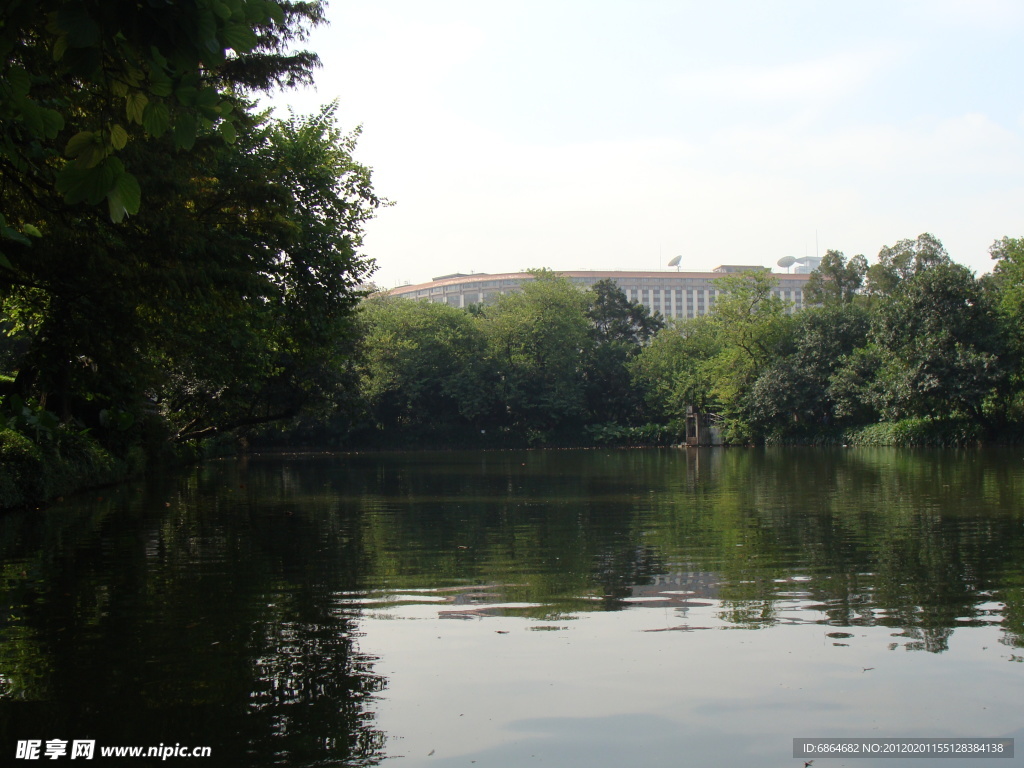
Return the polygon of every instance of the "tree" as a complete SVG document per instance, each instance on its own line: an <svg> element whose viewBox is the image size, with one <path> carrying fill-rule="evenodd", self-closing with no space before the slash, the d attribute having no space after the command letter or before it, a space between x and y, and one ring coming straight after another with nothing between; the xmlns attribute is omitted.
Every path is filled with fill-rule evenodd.
<svg viewBox="0 0 1024 768"><path fill-rule="evenodd" d="M865 344L869 328L869 318L866 310L856 304L831 302L819 307L813 307L795 316L787 345L792 351L777 358L758 376L747 398L747 406L752 423L763 432L786 432L812 427L817 428L837 422L836 405L831 387L832 378L848 356Z"/></svg>
<svg viewBox="0 0 1024 768"><path fill-rule="evenodd" d="M883 246L878 255L878 261L866 271L868 293L874 296L885 296L893 294L901 283L917 273L930 267L950 261L949 256L941 242L935 236L925 233L918 236L916 240L904 239L891 246Z"/></svg>
<svg viewBox="0 0 1024 768"><path fill-rule="evenodd" d="M521 291L501 296L493 306L487 307L481 322L488 341L488 356L498 380L498 398L506 407L499 423L534 440L543 440L559 431L580 424L586 410L584 363L589 358L594 343L587 313L589 305L587 295L563 277L546 270L532 271L534 279L524 283Z"/></svg>
<svg viewBox="0 0 1024 768"><path fill-rule="evenodd" d="M373 264L358 253L362 225L382 202L373 194L368 170L351 159L356 135L344 136L334 125L330 106L317 116L279 121L245 120L233 146L212 135L201 136L190 153L175 153L168 138L135 143L124 150L156 203L118 226L90 208L56 208L48 221L48 233L22 261L19 277L9 282L3 308L25 345L13 387L20 398L35 398L62 417L99 430L102 410L135 413L160 408L178 439L191 439L288 417L313 404L336 402L348 377L345 347L350 345L349 318L360 295L355 287L371 273Z"/></svg>
<svg viewBox="0 0 1024 768"><path fill-rule="evenodd" d="M370 170L352 159L359 133L343 134L335 123L335 104L312 116L275 120L256 126L235 151L225 152L215 185L202 192L204 218L223 239L213 254L201 243L194 243L208 267L206 291L222 289L213 305L203 293L197 294L199 325L186 324L174 343L182 350L167 360L166 376L175 384L160 389L167 416L177 427L178 439L189 439L296 416L302 409L339 407L350 395L354 376L349 360L356 341L352 315L364 292L359 288L374 271L374 263L360 254L363 226L385 202L373 191ZM190 219L188 199L180 213L194 231L203 220ZM209 355L211 333L222 345L217 355Z"/></svg>
<svg viewBox="0 0 1024 768"><path fill-rule="evenodd" d="M847 261L843 253L835 250L828 250L817 268L812 272L804 289L804 297L806 302L813 304L851 303L862 287L868 270L867 261L863 255L854 256Z"/></svg>
<svg viewBox="0 0 1024 768"><path fill-rule="evenodd" d="M366 300L360 307L359 320L361 328L360 391L376 428L399 434L402 440L445 437L455 441L491 409L491 383L484 378L485 338L478 324L468 312L444 304L393 298L379 293Z"/></svg>
<svg viewBox="0 0 1024 768"><path fill-rule="evenodd" d="M716 280L719 293L711 315L677 323L660 332L630 366L634 383L644 391L648 404L680 433L684 430L687 406L696 406L702 410L716 412L722 416L727 439L741 441L753 438L751 395L760 377L766 376L763 386L767 386L769 371L791 348L792 319L786 314L786 304L773 293L776 282L768 272L753 271Z"/></svg>
<svg viewBox="0 0 1024 768"><path fill-rule="evenodd" d="M593 325L595 338L601 343L622 342L640 346L648 341L666 325L660 315L652 314L642 303L629 301L626 295L612 279L604 279L594 284L591 289L591 304L587 313Z"/></svg>
<svg viewBox="0 0 1024 768"><path fill-rule="evenodd" d="M885 351L875 344L869 343L841 357L829 380L828 387L828 396L833 405L833 412L838 424L861 425L877 422L880 418L879 405L881 401L877 377Z"/></svg>
<svg viewBox="0 0 1024 768"><path fill-rule="evenodd" d="M716 284L722 293L716 301L712 314L718 333L720 350L709 366L714 383L713 394L719 405L728 436L735 440L748 440L752 435L746 405L746 397L757 378L780 355L780 344L786 339L792 320L786 313L786 305L772 292L777 281L767 272L752 271L717 279Z"/></svg>
<svg viewBox="0 0 1024 768"><path fill-rule="evenodd" d="M288 53L288 45L305 37L308 26L323 22L323 3L262 0L192 0L182 3L134 3L121 0L9 0L0 29L0 121L0 166L30 203L28 211L3 201L4 235L25 245L25 236L42 232L32 209L42 190L55 185L68 205L107 203L110 218L116 222L139 210L142 192L135 171L123 161L128 142L168 136L178 149L191 149L199 136L215 129L229 142L235 141L244 93L308 81L318 59L309 52Z"/></svg>
<svg viewBox="0 0 1024 768"><path fill-rule="evenodd" d="M182 3L127 3L120 0L11 0L0 28L0 169L6 182L0 189L0 232L6 239L0 259L0 300L4 319L17 339L12 394L56 411L63 420L99 429L112 413L140 414L159 406L180 439L198 437L290 416L304 408L336 404L351 377L349 317L358 298L357 284L372 272L373 263L358 254L362 225L383 202L373 194L368 170L350 158L357 135L343 136L333 124L333 107L313 117L271 122L254 111L251 93L309 82L318 57L289 48L324 18L321 0L192 0ZM105 216L94 207L106 199Z"/></svg>
<svg viewBox="0 0 1024 768"><path fill-rule="evenodd" d="M892 419L914 416L958 414L986 421L985 402L1003 375L1000 359L1001 346L994 314L973 274L966 268L951 261L938 241L931 241L925 258L906 259L902 275L875 311L870 339L878 347L881 366L876 377L878 407L883 416Z"/></svg>
<svg viewBox="0 0 1024 768"><path fill-rule="evenodd" d="M991 274L982 278L982 291L995 309L1001 337L1005 342L1004 359L1005 368L1008 374L1005 387L1001 391L1002 407L1009 417L1017 421L1024 419L1024 238L1013 238L1005 237L993 243L990 252L996 263Z"/></svg>
<svg viewBox="0 0 1024 768"><path fill-rule="evenodd" d="M599 423L610 422L622 423L637 420L642 413L642 397L631 384L628 364L665 324L660 315L652 315L642 303L629 301L625 294L613 280L603 280L596 283L589 292L591 301L587 314L591 322L594 342L586 368L587 407L591 420Z"/></svg>
<svg viewBox="0 0 1024 768"><path fill-rule="evenodd" d="M654 419L669 425L670 430L679 435L685 435L687 407L693 405L704 411L713 410L718 406L713 395L714 384L711 372L711 363L721 350L718 325L709 317L705 316L675 322L658 332L628 365L633 385L644 397Z"/></svg>

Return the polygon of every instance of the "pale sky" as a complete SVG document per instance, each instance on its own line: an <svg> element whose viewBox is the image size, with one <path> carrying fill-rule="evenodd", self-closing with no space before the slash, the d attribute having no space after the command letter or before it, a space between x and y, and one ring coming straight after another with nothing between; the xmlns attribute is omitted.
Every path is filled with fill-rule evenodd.
<svg viewBox="0 0 1024 768"><path fill-rule="evenodd" d="M326 26L307 43L323 60L314 89L285 93L273 103L308 113L337 98L342 128L364 127L356 158L373 168L376 191L395 202L368 226L364 252L379 264L374 280L385 289L454 272L503 272L538 267L567 270L659 269L681 254L683 271L704 271L722 263L773 266L781 256L821 256L827 248L874 258L881 247L928 231L941 239L953 258L981 274L992 269L988 248L997 238L1024 236L1024 5L1021 0L868 0L853 4L798 0L504 0L331 0Z"/></svg>

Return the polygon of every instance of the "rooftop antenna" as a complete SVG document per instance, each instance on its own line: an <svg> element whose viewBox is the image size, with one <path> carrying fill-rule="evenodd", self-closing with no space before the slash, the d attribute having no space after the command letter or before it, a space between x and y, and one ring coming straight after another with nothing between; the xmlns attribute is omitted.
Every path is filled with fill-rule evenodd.
<svg viewBox="0 0 1024 768"><path fill-rule="evenodd" d="M680 268L679 266L681 261L681 255L677 255L677 256L670 260L667 265L669 267L675 266L678 272Z"/></svg>

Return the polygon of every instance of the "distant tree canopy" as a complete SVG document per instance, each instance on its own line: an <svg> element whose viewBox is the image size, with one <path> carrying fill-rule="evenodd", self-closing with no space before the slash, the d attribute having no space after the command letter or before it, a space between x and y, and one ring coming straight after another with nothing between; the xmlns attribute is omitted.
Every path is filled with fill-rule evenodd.
<svg viewBox="0 0 1024 768"><path fill-rule="evenodd" d="M833 250L828 250L819 265L811 274L807 284L804 289L804 298L806 302L813 304L851 303L862 289L868 270L868 264L864 255L858 255L847 260L843 253Z"/></svg>
<svg viewBox="0 0 1024 768"><path fill-rule="evenodd" d="M402 424L418 426L418 436L463 434L455 443L472 444L483 435L496 444L581 443L597 438L618 440L681 439L688 406L719 414L726 439L737 442L783 439L823 439L880 423L950 424L953 435L1007 435L1024 424L1022 321L1022 241L1006 238L993 245L994 273L980 280L949 258L939 239L927 234L881 249L877 264L830 250L810 280L809 291L817 303L799 312L775 294L775 277L760 271L730 275L716 281L717 298L709 315L667 322L630 300L611 281L601 281L585 292L552 272L540 271L517 292L467 310L400 299L373 299L363 310L365 352L371 361L363 390L378 423L394 436L403 434ZM393 404L383 407L382 389Z"/></svg>
<svg viewBox="0 0 1024 768"><path fill-rule="evenodd" d="M378 430L380 441L389 442L389 435L415 443L440 441L539 444L554 440L580 441L584 424L614 421L633 423L642 416L642 403L625 366L663 324L641 305L629 302L615 284L605 282L586 292L551 271L535 270L519 291L501 296L496 302L464 309L379 295L366 300L359 313L362 331L361 382L367 422Z"/></svg>
<svg viewBox="0 0 1024 768"><path fill-rule="evenodd" d="M604 279L595 283L591 289L593 297L587 314L592 324L595 337L600 341L608 343L621 342L634 345L646 343L660 330L665 326L664 320L658 315L652 315L642 303L630 301L622 290L612 279Z"/></svg>
<svg viewBox="0 0 1024 768"><path fill-rule="evenodd" d="M1020 240L1005 238L993 245L994 273L980 280L951 260L938 238L927 234L882 248L877 262L869 267L862 255L847 260L841 252L829 250L809 281L804 298L817 304L792 317L768 299L767 276L735 278L709 317L678 322L658 334L631 366L636 386L645 391L650 418L679 426L682 406L688 403L723 414L728 435L738 440L818 434L904 419L955 421L962 418L977 429L970 434L1001 434L1024 417L1021 398L1022 302L1018 301L1023 278Z"/></svg>

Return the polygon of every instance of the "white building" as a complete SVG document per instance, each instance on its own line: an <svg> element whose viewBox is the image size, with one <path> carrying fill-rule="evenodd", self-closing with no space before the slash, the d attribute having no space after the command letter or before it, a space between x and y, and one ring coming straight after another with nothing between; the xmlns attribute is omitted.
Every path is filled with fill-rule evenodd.
<svg viewBox="0 0 1024 768"><path fill-rule="evenodd" d="M760 267L723 265L708 273L660 271L641 272L625 271L566 271L557 273L585 289L602 280L612 279L631 301L637 302L667 318L691 318L709 313L719 292L714 283L725 274L765 268ZM398 287L388 291L392 295L419 300L427 300L462 307L477 303L494 301L499 295L518 290L524 282L534 279L533 274L520 272L499 274L456 274L439 277L428 283ZM788 274L772 273L778 284L773 292L796 311L804 308L803 290L809 278L809 274Z"/></svg>

